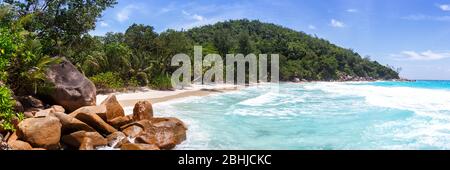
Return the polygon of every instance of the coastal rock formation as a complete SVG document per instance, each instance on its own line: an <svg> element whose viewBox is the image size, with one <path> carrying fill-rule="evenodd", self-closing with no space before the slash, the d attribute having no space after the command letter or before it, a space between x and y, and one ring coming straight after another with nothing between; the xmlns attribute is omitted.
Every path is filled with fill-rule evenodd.
<svg viewBox="0 0 450 170"><path fill-rule="evenodd" d="M137 121L147 119L151 119L153 116L153 109L151 103L148 101L140 101L135 104L133 111L133 120Z"/></svg>
<svg viewBox="0 0 450 170"><path fill-rule="evenodd" d="M131 115L125 115L123 109L113 94L98 106L85 106L77 109L69 114L63 113L67 110L61 106L55 105L46 109L36 108L31 117L24 120L18 124L17 131L8 137L6 141L1 143L3 149L24 150L68 149L89 150L93 150L102 147L120 148L122 150L149 150L172 149L186 139L186 127L184 123L178 119L174 118L157 118L153 117L152 103L145 101L138 102L135 106Z"/></svg>
<svg viewBox="0 0 450 170"><path fill-rule="evenodd" d="M29 143L34 147L40 147L48 149L59 149L59 143L61 132L61 128L62 126L58 118L52 117L42 117L40 118L32 118L26 119L19 123L19 127L17 133L18 138L23 140Z"/></svg>
<svg viewBox="0 0 450 170"><path fill-rule="evenodd" d="M92 106L96 104L96 89L93 83L81 73L77 70L75 66L66 59L62 57L62 61L59 63L51 66L48 70L46 74L48 81L53 87L53 91L46 94L52 99L54 103L60 105L70 112L84 106Z"/></svg>

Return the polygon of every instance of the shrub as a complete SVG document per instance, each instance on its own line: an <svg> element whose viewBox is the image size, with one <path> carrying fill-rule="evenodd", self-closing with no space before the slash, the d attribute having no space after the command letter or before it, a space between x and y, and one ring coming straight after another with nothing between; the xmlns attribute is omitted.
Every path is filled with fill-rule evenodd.
<svg viewBox="0 0 450 170"><path fill-rule="evenodd" d="M152 79L150 87L161 90L172 90L173 88L171 83L171 79L168 75L164 74L161 74L156 76Z"/></svg>
<svg viewBox="0 0 450 170"><path fill-rule="evenodd" d="M0 130L13 131L15 130L15 124L22 120L23 120L23 115L22 113L18 113L16 114L13 109L15 102L12 97L12 93L10 89L3 85L1 85L0 88Z"/></svg>
<svg viewBox="0 0 450 170"><path fill-rule="evenodd" d="M124 81L123 81L118 73L108 72L104 73L101 73L94 76L90 78L91 80L95 85L98 89L116 89L124 87Z"/></svg>

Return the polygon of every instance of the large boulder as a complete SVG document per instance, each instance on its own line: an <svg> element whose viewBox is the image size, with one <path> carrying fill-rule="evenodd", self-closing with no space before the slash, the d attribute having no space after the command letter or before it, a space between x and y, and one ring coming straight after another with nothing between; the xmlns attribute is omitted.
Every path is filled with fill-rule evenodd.
<svg viewBox="0 0 450 170"><path fill-rule="evenodd" d="M72 147L79 148L86 150L100 146L105 146L108 144L106 139L101 135L97 132L78 131L62 137L62 142Z"/></svg>
<svg viewBox="0 0 450 170"><path fill-rule="evenodd" d="M60 105L65 108L69 113L81 107L86 106L91 106L96 105L96 89L93 83L81 73L77 69L74 65L64 58L63 57L60 63L52 65L48 70L46 74L48 81L53 87L51 91L44 95L48 96L54 103Z"/></svg>
<svg viewBox="0 0 450 170"><path fill-rule="evenodd" d="M51 116L57 117L60 121L62 125L62 132L63 134L67 134L78 131L84 131L93 132L96 130L94 129L85 123L79 120L64 113L57 112L55 113L51 113Z"/></svg>
<svg viewBox="0 0 450 170"><path fill-rule="evenodd" d="M134 123L126 129L133 127L139 126L144 128L143 132L137 134L135 141L136 143L153 144L157 145L161 149L172 149L178 144L186 140L186 132L187 128L183 122L176 118L153 118L149 120L142 120Z"/></svg>
<svg viewBox="0 0 450 170"><path fill-rule="evenodd" d="M75 115L75 118L85 123L91 127L95 129L101 133L104 134L108 135L117 131L116 129L104 121L101 117L94 113L86 113L82 112Z"/></svg>
<svg viewBox="0 0 450 170"><path fill-rule="evenodd" d="M102 118L102 119L106 121L106 113L107 111L105 106L103 105L99 105L101 106L88 106L82 107L76 110L69 114L70 116L75 117L80 113L89 113L96 114Z"/></svg>
<svg viewBox="0 0 450 170"><path fill-rule="evenodd" d="M8 143L9 147L13 150L31 150L33 149L31 145L29 143L19 140L10 140L12 141L8 141Z"/></svg>
<svg viewBox="0 0 450 170"><path fill-rule="evenodd" d="M156 142L159 148L164 149L171 149L185 140L186 140L186 132L187 128L183 122L176 118L156 118L152 119L152 124L155 130L154 132L155 134ZM149 133L153 133L150 130Z"/></svg>
<svg viewBox="0 0 450 170"><path fill-rule="evenodd" d="M41 117L39 118L30 118L26 119L19 123L17 133L18 138L30 144L34 147L39 147L47 149L59 149L59 142L61 134L61 128L62 126L59 119L55 117Z"/></svg>
<svg viewBox="0 0 450 170"><path fill-rule="evenodd" d="M130 115L125 116L117 117L107 122L111 125L116 128L119 128L127 124L129 124L133 122L132 116Z"/></svg>
<svg viewBox="0 0 450 170"><path fill-rule="evenodd" d="M110 95L99 105L104 106L105 106L106 110L106 118L107 122L110 122L111 120L116 118L119 117L125 116L124 111L122 107L117 100L116 96L114 95Z"/></svg>
<svg viewBox="0 0 450 170"><path fill-rule="evenodd" d="M151 119L153 116L153 111L152 104L148 101L140 101L136 103L133 110L133 119L136 121L147 119Z"/></svg>

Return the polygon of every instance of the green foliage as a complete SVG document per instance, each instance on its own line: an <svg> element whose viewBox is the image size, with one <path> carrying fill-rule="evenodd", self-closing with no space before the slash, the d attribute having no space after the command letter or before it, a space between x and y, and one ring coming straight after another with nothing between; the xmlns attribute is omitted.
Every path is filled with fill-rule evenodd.
<svg viewBox="0 0 450 170"><path fill-rule="evenodd" d="M399 78L398 73L389 67L383 66L376 62L364 59L358 54L349 49L345 49L337 46L325 40L273 24L263 23L256 21L245 20L233 20L195 28L187 31L186 34L197 44L208 46L212 43L219 53L223 56L227 53L242 53L247 54L252 53L279 54L284 57L280 61L280 75L283 80L288 80L293 77L310 80L335 80L339 78L337 73L343 73L350 76L369 77L377 79L395 79Z"/></svg>
<svg viewBox="0 0 450 170"><path fill-rule="evenodd" d="M23 115L22 113L18 113L16 114L13 110L14 104L15 106L15 102L12 97L12 94L9 88L8 89L5 85L1 85L0 88L0 130L4 130L13 131L15 130L14 123L23 120Z"/></svg>
<svg viewBox="0 0 450 170"><path fill-rule="evenodd" d="M107 72L105 73L101 73L94 76L89 79L94 83L97 88L102 89L118 89L124 87L124 82L118 73L111 72Z"/></svg>
<svg viewBox="0 0 450 170"><path fill-rule="evenodd" d="M28 31L37 33L38 37L44 45L43 49L44 53L52 56L55 55L63 55L67 57L72 57L65 54L71 50L66 50L76 46L80 41L81 36L87 34L89 30L94 29L97 18L101 16L102 12L107 8L116 4L116 0L85 1L75 0L66 0L62 1L48 0L3 0L7 3L12 4L17 11L21 18L30 14L36 14L31 21L27 24L26 29Z"/></svg>
<svg viewBox="0 0 450 170"><path fill-rule="evenodd" d="M166 74L161 74L154 77L151 82L150 87L161 90L172 90L173 88L171 82L171 78Z"/></svg>

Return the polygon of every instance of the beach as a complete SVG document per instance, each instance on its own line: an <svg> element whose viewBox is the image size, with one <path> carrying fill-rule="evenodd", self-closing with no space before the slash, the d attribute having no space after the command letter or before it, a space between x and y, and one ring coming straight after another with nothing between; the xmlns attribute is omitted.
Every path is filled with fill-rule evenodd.
<svg viewBox="0 0 450 170"><path fill-rule="evenodd" d="M211 94L215 94L238 90L244 88L243 86L238 86L226 84L220 84L218 85L191 85L180 90L168 90L164 91L158 90L154 90L146 87L135 91L112 93L110 93L115 95L120 104L124 107L131 107L139 101L145 100L149 100L153 104L189 97L197 96L197 97L210 95ZM96 103L99 104L111 94L101 94L96 96Z"/></svg>

